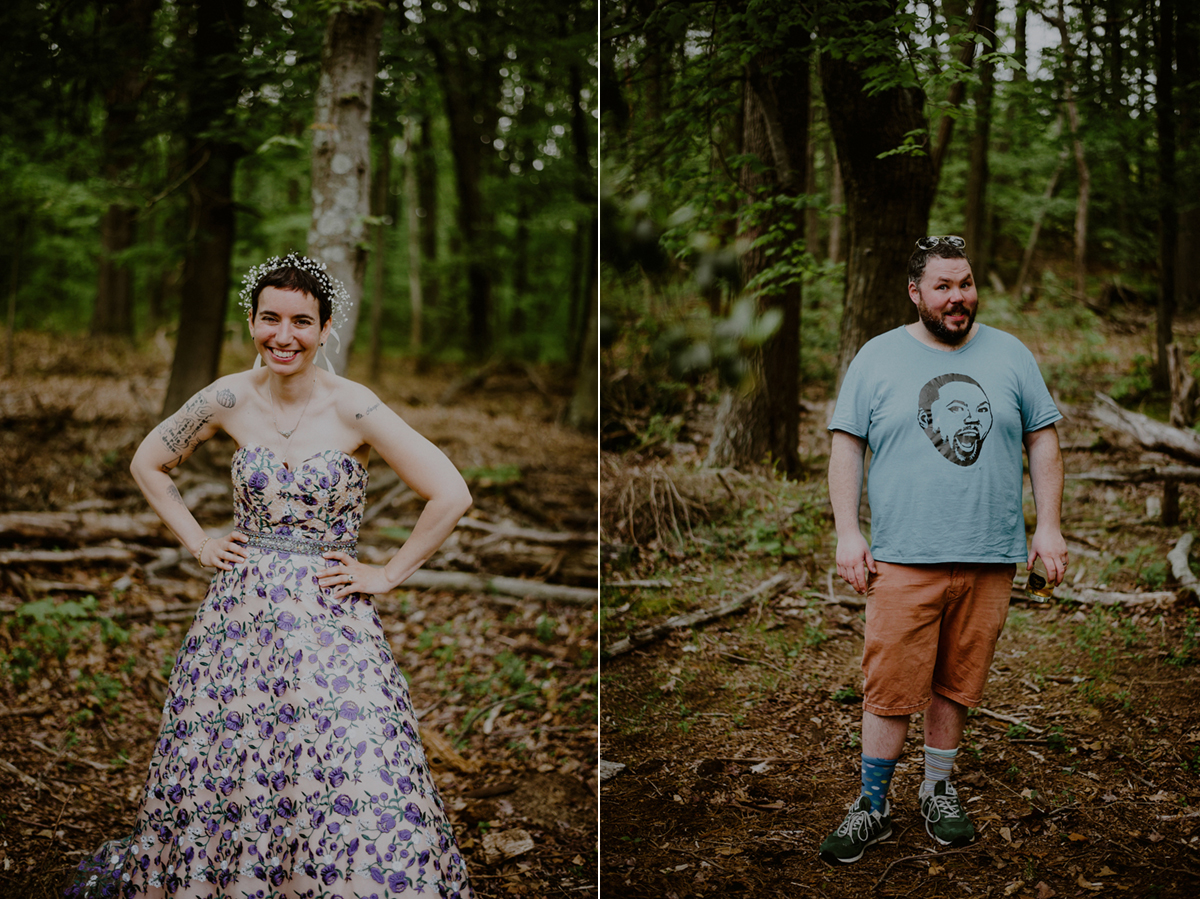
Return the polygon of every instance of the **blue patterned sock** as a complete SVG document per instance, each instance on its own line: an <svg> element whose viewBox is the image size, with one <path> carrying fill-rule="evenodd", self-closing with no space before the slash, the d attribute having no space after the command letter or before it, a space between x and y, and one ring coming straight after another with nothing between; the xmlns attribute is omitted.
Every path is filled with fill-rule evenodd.
<svg viewBox="0 0 1200 899"><path fill-rule="evenodd" d="M898 759L885 759L875 758L862 755L862 788L861 795L868 797L874 810L882 812L890 784Z"/></svg>
<svg viewBox="0 0 1200 899"><path fill-rule="evenodd" d="M950 779L958 749L944 750L924 745L925 771L924 780L920 789L921 794L932 792L936 781L945 781Z"/></svg>

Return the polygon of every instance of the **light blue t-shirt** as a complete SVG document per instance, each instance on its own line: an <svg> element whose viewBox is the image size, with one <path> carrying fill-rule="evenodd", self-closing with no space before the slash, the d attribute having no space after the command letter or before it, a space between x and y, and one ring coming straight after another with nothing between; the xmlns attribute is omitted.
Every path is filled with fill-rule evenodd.
<svg viewBox="0 0 1200 899"><path fill-rule="evenodd" d="M870 340L858 353L847 370L830 427L866 439L872 453L868 481L873 556L878 560L902 564L1026 562L1027 554L1022 504L1023 434L1051 425L1062 418L1050 395L1032 354L1017 338L981 323L973 339L953 352L928 347L901 327Z"/></svg>

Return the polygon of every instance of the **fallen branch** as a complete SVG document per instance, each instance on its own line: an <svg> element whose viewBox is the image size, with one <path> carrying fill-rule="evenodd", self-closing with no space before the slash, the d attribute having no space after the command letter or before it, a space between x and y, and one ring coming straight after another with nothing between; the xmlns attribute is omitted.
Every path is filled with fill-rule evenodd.
<svg viewBox="0 0 1200 899"><path fill-rule="evenodd" d="M0 709L0 718L29 716L34 717L40 716L53 710L54 706L50 704L23 707L8 709Z"/></svg>
<svg viewBox="0 0 1200 899"><path fill-rule="evenodd" d="M1200 463L1200 434L1159 422L1144 415L1124 409L1109 397L1101 393L1096 393L1097 402L1092 407L1093 416L1107 426L1133 437L1146 448L1194 463Z"/></svg>
<svg viewBox="0 0 1200 899"><path fill-rule="evenodd" d="M605 587L622 588L663 589L669 589L674 586L673 582L666 580L608 580L603 583Z"/></svg>
<svg viewBox="0 0 1200 899"><path fill-rule="evenodd" d="M749 591L717 607L697 610L670 618L661 624L642 629L616 642L602 653L609 658L625 653L637 646L646 644L662 637L679 628L692 626L714 620L739 611L753 598L761 596L768 598L783 590L791 580L791 575L781 572Z"/></svg>
<svg viewBox="0 0 1200 899"><path fill-rule="evenodd" d="M1017 718L993 711L983 707L976 707L974 712L1007 723L1025 728L1028 732L1039 734L1044 732L1043 728L1039 728Z"/></svg>
<svg viewBox="0 0 1200 899"><path fill-rule="evenodd" d="M65 751L57 751L37 739L30 739L30 744L48 754L55 756L55 761L61 760L88 766L98 771L110 771L113 766L106 763L96 762Z"/></svg>
<svg viewBox="0 0 1200 899"><path fill-rule="evenodd" d="M885 869L883 873L874 885L873 890L878 891L883 885L894 867L902 863L937 858L957 854L973 853L984 847L982 843L970 847L946 850L903 857L892 861Z"/></svg>
<svg viewBox="0 0 1200 899"><path fill-rule="evenodd" d="M1172 550L1167 554L1167 558L1171 565L1172 573L1175 579L1183 588L1195 588L1200 581L1191 571L1188 560L1191 547L1195 536L1190 532L1182 535L1177 542Z"/></svg>

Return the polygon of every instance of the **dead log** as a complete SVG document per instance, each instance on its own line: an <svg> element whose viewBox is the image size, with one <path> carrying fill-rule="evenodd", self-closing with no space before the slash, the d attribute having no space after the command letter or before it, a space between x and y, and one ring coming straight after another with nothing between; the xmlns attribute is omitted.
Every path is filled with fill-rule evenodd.
<svg viewBox="0 0 1200 899"><path fill-rule="evenodd" d="M483 837L483 845L485 862L490 865L494 865L506 860L526 853L533 850L535 845L531 835L523 829L515 828L499 832L491 831Z"/></svg>
<svg viewBox="0 0 1200 899"><path fill-rule="evenodd" d="M90 512L0 512L0 541L50 540L73 545L92 544L114 539L122 541L134 540L156 542L171 541L175 539L156 514L151 512L131 515Z"/></svg>
<svg viewBox="0 0 1200 899"><path fill-rule="evenodd" d="M594 533L541 531L525 528L521 528L506 524L496 524L477 519L464 517L459 522L457 526L462 529L484 531L494 535L496 539L508 538L529 542L549 544L579 543L586 544L595 544L598 536Z"/></svg>
<svg viewBox="0 0 1200 899"><path fill-rule="evenodd" d="M1100 469L1086 472L1068 473L1065 477L1070 480L1088 480L1107 483L1149 483L1162 482L1170 480L1181 483L1200 483L1200 468L1188 466L1164 465L1162 466L1147 466L1135 469Z"/></svg>
<svg viewBox="0 0 1200 899"><path fill-rule="evenodd" d="M1167 558L1171 565L1172 573L1176 581L1184 588L1195 588L1200 581L1191 571L1188 559L1191 547L1195 536L1190 532L1182 535L1177 542L1172 550L1167 554Z"/></svg>
<svg viewBox="0 0 1200 899"><path fill-rule="evenodd" d="M1107 426L1131 436L1146 448L1193 463L1200 463L1200 434L1159 422L1144 415L1124 409L1109 397L1101 393L1096 393L1097 402L1092 406L1092 414L1099 421Z"/></svg>
<svg viewBox="0 0 1200 899"><path fill-rule="evenodd" d="M474 548L473 556L478 568L502 575L513 576L524 575L549 579L577 586L594 585L598 579L599 559L596 543L589 546L561 547L502 542Z"/></svg>
<svg viewBox="0 0 1200 899"><path fill-rule="evenodd" d="M637 646L646 644L662 637L679 628L688 627L714 620L739 611L752 599L760 596L768 598L783 590L792 579L790 575L780 572L749 591L714 608L697 610L670 618L663 623L642 629L616 642L604 650L603 654L609 658L628 652Z"/></svg>
<svg viewBox="0 0 1200 899"><path fill-rule="evenodd" d="M360 526L364 527L377 516L390 507L409 495L416 495L407 484L397 479L398 483L394 484L391 488L381 499L370 504L363 515Z"/></svg>
<svg viewBox="0 0 1200 899"><path fill-rule="evenodd" d="M1103 591L1090 588L1084 588L1076 591L1072 598L1074 601L1086 604L1111 606L1156 605L1176 602L1177 594L1172 591L1160 591L1140 593L1130 593Z"/></svg>
<svg viewBox="0 0 1200 899"><path fill-rule="evenodd" d="M401 585L401 589L440 590L455 592L493 593L527 599L541 600L593 608L597 602L597 590L589 588L573 587L515 578L463 572L445 572L418 570ZM373 564L385 564L393 553L366 546L360 546L360 557Z"/></svg>
<svg viewBox="0 0 1200 899"><path fill-rule="evenodd" d="M1166 346L1171 400L1170 413L1170 425L1180 428L1191 428L1195 422L1198 386L1192 374L1182 347L1175 342Z"/></svg>
<svg viewBox="0 0 1200 899"><path fill-rule="evenodd" d="M68 564L84 562L128 562L134 559L134 551L128 548L102 546L100 547L86 547L69 551L45 550L20 550L0 551L0 566L9 566L15 564Z"/></svg>

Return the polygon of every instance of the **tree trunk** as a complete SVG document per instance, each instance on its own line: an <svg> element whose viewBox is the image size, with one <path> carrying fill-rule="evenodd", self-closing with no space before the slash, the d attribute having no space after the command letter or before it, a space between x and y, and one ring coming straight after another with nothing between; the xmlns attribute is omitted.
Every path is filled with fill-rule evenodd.
<svg viewBox="0 0 1200 899"><path fill-rule="evenodd" d="M374 225L372 301L371 308L369 360L369 376L372 381L378 380L381 363L381 336L383 329L384 286L386 265L386 234L390 187L391 159L391 137L385 137L381 142L378 168L374 175L371 199L371 214L376 220Z"/></svg>
<svg viewBox="0 0 1200 899"><path fill-rule="evenodd" d="M598 354L599 338L598 325L599 305L598 274L595 261L597 254L598 220L593 216L590 242L592 246L590 270L588 280L589 306L588 323L580 351L574 391L567 415L567 423L578 430L587 433L596 433L598 421L599 387L598 378Z"/></svg>
<svg viewBox="0 0 1200 899"><path fill-rule="evenodd" d="M439 221L437 152L433 142L431 118L427 115L420 123L419 136L416 155L418 202L420 210L420 245L422 261L422 295L424 308L431 312L438 308L440 296L440 277L438 271L438 235Z"/></svg>
<svg viewBox="0 0 1200 899"><path fill-rule="evenodd" d="M102 217L100 230L101 248L96 300L90 325L90 333L94 336L105 335L132 338L134 334L132 273L127 263L114 258L131 247L134 241L136 209L122 204L114 203L109 205Z"/></svg>
<svg viewBox="0 0 1200 899"><path fill-rule="evenodd" d="M418 368L424 355L423 340L423 311L424 307L422 254L421 249L422 227L418 207L420 199L417 181L417 169L419 153L416 147L417 135L417 124L415 118L410 116L405 130L404 200L407 220L407 247L410 312L410 353L418 362Z"/></svg>
<svg viewBox="0 0 1200 899"><path fill-rule="evenodd" d="M24 212L18 212L15 217L15 239L10 249L11 256L9 276L6 317L6 339L5 370L6 376L11 377L15 370L15 352L14 339L17 298L20 281L20 269L25 235L29 222L29 216Z"/></svg>
<svg viewBox="0 0 1200 899"><path fill-rule="evenodd" d="M928 155L897 154L878 158L902 145L906 134L927 128L923 95L917 90L897 87L867 94L862 73L876 63L874 59L821 58L823 89L846 191L849 252L839 346L837 381L839 387L852 358L867 340L916 317L905 287L906 267L916 239L925 234L937 176ZM872 3L860 7L863 15L881 16L886 10Z"/></svg>
<svg viewBox="0 0 1200 899"><path fill-rule="evenodd" d="M826 142L826 158L829 166L831 183L830 194L830 204L835 208L843 207L845 200L845 193L840 162L837 157L836 148ZM830 215L827 258L834 264L844 262L843 245L843 229L845 217L840 211Z"/></svg>
<svg viewBox="0 0 1200 899"><path fill-rule="evenodd" d="M1176 56L1179 109L1177 135L1177 150L1182 159L1192 159L1197 127L1197 94L1200 89L1200 30L1195 3L1181 3L1177 10ZM1185 168L1177 193L1184 205L1178 210L1178 237L1176 259L1176 301L1181 311L1190 312L1200 306L1200 211L1196 204L1196 184L1194 175Z"/></svg>
<svg viewBox="0 0 1200 899"><path fill-rule="evenodd" d="M739 181L750 208L744 208L739 222L740 238L752 247L742 256L742 282L749 285L780 259L783 241L798 241L804 233L804 215L789 203L768 205L772 201L802 194L806 181L810 58L792 49L784 61L765 55L750 62L744 96L744 149L762 165L743 165ZM726 391L721 400L706 464L713 467L741 467L769 460L791 477L800 473L799 448L800 326L801 294L800 278L786 277L782 286L766 283L757 288L760 306L781 309L782 326L751 359L752 381L747 389ZM807 43L807 35L798 35L784 44L793 48ZM767 242L766 237L772 233L783 235Z"/></svg>
<svg viewBox="0 0 1200 899"><path fill-rule="evenodd" d="M103 155L102 170L105 178L114 185L122 182L139 158L140 141L135 129L139 114L139 101L149 80L144 73L149 41L147 39L159 0L128 0L106 9L101 27L109 45L121 46L121 65L104 91L105 119L101 137ZM119 201L109 205L101 221L101 247L97 293L90 329L92 335L109 335L132 338L134 334L132 274L128 264L117 257L133 246L137 208L129 202Z"/></svg>
<svg viewBox="0 0 1200 899"><path fill-rule="evenodd" d="M325 350L336 373L344 373L357 323L366 265L365 233L370 197L370 117L383 25L383 7L365 6L358 12L349 4L331 14L326 29L314 115L312 161L312 216L307 238L307 255L325 263L330 277L343 282L351 298L349 313L338 339L328 340Z"/></svg>
<svg viewBox="0 0 1200 899"><path fill-rule="evenodd" d="M1175 261L1178 237L1177 214L1175 109L1174 104L1174 14L1175 0L1159 0L1156 87L1156 112L1158 136L1159 190L1158 214L1159 222L1159 263L1157 321L1157 356L1155 372L1155 385L1162 390L1170 387L1168 348L1172 342L1173 320L1175 309Z"/></svg>
<svg viewBox="0 0 1200 899"><path fill-rule="evenodd" d="M985 60L980 66L980 83L975 93L975 128L971 139L967 191L964 236L976 278L985 283L990 265L990 248L986 225L988 220L986 197L988 178L990 129L994 88L994 63ZM977 11L979 16L979 33L994 39L997 0L979 0Z"/></svg>
<svg viewBox="0 0 1200 899"><path fill-rule="evenodd" d="M233 181L237 161L242 154L240 144L223 139L235 126L229 122L242 88L238 52L238 41L243 15L241 0L203 0L196 8L194 48L185 130L186 134L185 171L196 170L188 182L187 238L181 285L179 329L171 373L163 409L164 417L175 412L188 398L214 380L218 372L230 282L230 265L234 236Z"/></svg>
<svg viewBox="0 0 1200 899"><path fill-rule="evenodd" d="M465 51L451 59L449 48L433 40L431 46L441 75L446 114L449 122L452 154L455 168L457 196L457 224L463 243L467 283L467 341L470 354L480 360L491 350L492 336L493 290L491 268L491 222L483 201L482 184L484 167L491 158L490 150L485 157L486 143L490 143L497 117L495 78L491 68L474 61ZM481 114L483 121L475 122L476 114Z"/></svg>
<svg viewBox="0 0 1200 899"><path fill-rule="evenodd" d="M808 130L809 138L806 142L806 152L805 169L806 173L805 192L809 198L809 203L806 207L805 214L804 243L806 251L818 261L821 257L820 237L821 229L821 213L815 201L821 192L817 171L816 158L817 142L811 138L817 129L817 117L819 104L815 102L812 93L817 88L813 76L813 69L810 67L809 92L809 113ZM828 165L830 156L826 152L827 173L833 168Z"/></svg>
<svg viewBox="0 0 1200 899"><path fill-rule="evenodd" d="M940 120L937 138L933 146L932 157L935 179L939 176L952 140L956 116L948 112ZM966 83L960 79L951 85L946 102L947 110L955 110L961 105L966 93ZM943 5L945 17L960 20L966 16L966 0L944 0ZM973 40L961 44L959 52L959 62L968 70L971 66L974 58L975 44ZM989 4L989 0L977 0L967 27L971 33L977 32L983 7ZM947 30L952 37L962 29L958 24L951 24ZM976 273L978 278L983 273Z"/></svg>
<svg viewBox="0 0 1200 899"><path fill-rule="evenodd" d="M1088 219L1090 196L1091 176L1080 134L1081 125L1073 86L1075 55L1063 8L1063 0L1058 0L1057 17L1042 13L1043 17L1059 31L1061 48L1066 66L1066 75L1063 81L1063 98L1071 134L1079 182L1075 226L1074 282L1076 298L1081 301L1086 298L1086 266Z"/></svg>
<svg viewBox="0 0 1200 899"><path fill-rule="evenodd" d="M1048 202L1052 198L1069 153L1069 149L1064 149L1042 195L1042 204L1038 207L1028 240L1025 246L1019 271L1011 296L1015 301L1020 301L1025 293L1025 286L1030 276L1033 258Z"/></svg>

